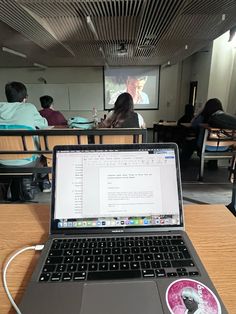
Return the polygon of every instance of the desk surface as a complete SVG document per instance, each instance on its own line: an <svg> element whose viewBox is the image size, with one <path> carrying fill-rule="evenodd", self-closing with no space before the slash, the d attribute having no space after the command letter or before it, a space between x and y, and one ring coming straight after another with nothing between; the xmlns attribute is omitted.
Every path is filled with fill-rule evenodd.
<svg viewBox="0 0 236 314"><path fill-rule="evenodd" d="M235 296L236 286L236 218L226 209L224 205L186 205L185 211L186 230L223 301L230 314L236 313L236 300ZM0 262L1 266L8 256L15 250L27 245L32 245L40 243L44 243L48 236L49 220L49 209L48 205L34 204L13 204L9 205L1 204L0 209ZM17 257L10 266L8 273L8 281L10 291L18 304L26 285L29 280L38 257L40 253L28 251ZM1 280L0 287L0 314L14 313L7 298L3 289ZM219 250L220 246L222 249L221 253Z"/></svg>

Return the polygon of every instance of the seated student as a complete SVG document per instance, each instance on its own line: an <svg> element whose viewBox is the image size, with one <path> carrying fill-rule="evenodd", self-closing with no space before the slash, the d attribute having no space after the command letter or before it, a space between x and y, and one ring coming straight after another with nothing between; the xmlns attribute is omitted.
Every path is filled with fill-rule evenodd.
<svg viewBox="0 0 236 314"><path fill-rule="evenodd" d="M5 91L7 102L0 102L0 128L5 129L15 129L19 128L24 129L29 129L44 128L48 126L47 120L40 115L36 107L32 104L27 102L27 91L26 87L23 83L12 81L14 82L7 83L5 87ZM27 158L15 160L0 160L0 166L25 166L34 165L36 161L36 156L32 156L31 158ZM41 189L44 191L49 191L50 187L50 183L47 176L43 176L45 177L41 177ZM44 160L42 166L46 163Z"/></svg>
<svg viewBox="0 0 236 314"><path fill-rule="evenodd" d="M67 121L63 115L60 111L56 111L53 107L53 98L50 96L45 95L45 96L40 97L40 100L41 106L43 109L39 111L39 112L42 117L46 118L47 121L49 126L60 125L67 125Z"/></svg>
<svg viewBox="0 0 236 314"><path fill-rule="evenodd" d="M47 120L42 117L38 112L36 108L33 104L27 102L27 91L26 87L23 83L19 82L12 82L6 84L5 88L5 92L7 100L7 102L0 102L0 125L24 125L30 127L34 129L39 128L39 129L44 128L48 126Z"/></svg>
<svg viewBox="0 0 236 314"><path fill-rule="evenodd" d="M194 116L194 108L192 104L186 104L185 107L185 111L183 116L178 120L177 125L178 126L175 131L176 135L176 142L181 150L186 143L196 137L195 131L191 126L187 127L182 125L184 123L191 123L192 120Z"/></svg>
<svg viewBox="0 0 236 314"><path fill-rule="evenodd" d="M134 112L134 107L133 100L132 96L128 93L123 93L118 96L118 97L115 102L114 107L108 114L105 120L104 120L97 126L100 128L145 128L145 123L142 116L138 113Z"/></svg>
<svg viewBox="0 0 236 314"><path fill-rule="evenodd" d="M195 128L199 130L199 133L197 141L197 146L200 148L202 144L203 139L204 131L203 129L200 129L200 125L203 124L208 124L209 120L212 115L213 114L219 110L223 111L223 109L222 104L220 100L216 98L214 98L207 101L202 111L193 119L191 123L193 128ZM206 146L206 150L227 150L228 147L221 146L214 149L212 146Z"/></svg>
<svg viewBox="0 0 236 314"><path fill-rule="evenodd" d="M207 124L212 114L219 110L223 110L222 104L220 100L216 98L213 98L208 100L203 108L197 116L192 119L191 123L192 127L196 130L197 134L197 139L190 142L184 147L181 155L181 159L183 163L189 160L193 154L194 150L200 150L202 143L203 139L204 131L201 127L200 129L201 124ZM221 147L219 148L215 148L215 150L227 150L228 147ZM211 168L216 168L215 164L216 166L215 160L213 163L209 162L209 165L213 164L215 165ZM212 150L212 147L207 147L206 145L206 151L208 148Z"/></svg>
<svg viewBox="0 0 236 314"><path fill-rule="evenodd" d="M185 107L185 112L183 116L178 120L177 124L180 125L182 124L180 123L190 123L192 120L194 116L194 109L193 105L189 104L186 104Z"/></svg>

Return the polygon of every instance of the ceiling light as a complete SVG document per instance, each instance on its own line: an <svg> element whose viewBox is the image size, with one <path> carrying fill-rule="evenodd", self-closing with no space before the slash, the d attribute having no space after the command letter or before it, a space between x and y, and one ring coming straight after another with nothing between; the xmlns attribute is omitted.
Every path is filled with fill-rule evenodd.
<svg viewBox="0 0 236 314"><path fill-rule="evenodd" d="M222 14L222 21L225 21L226 17L226 14Z"/></svg>
<svg viewBox="0 0 236 314"><path fill-rule="evenodd" d="M87 15L86 20L86 21L91 31L94 35L97 40L99 39L98 36L98 34L92 21L89 15L88 17Z"/></svg>
<svg viewBox="0 0 236 314"><path fill-rule="evenodd" d="M188 50L188 45L186 44L185 46L185 50Z"/></svg>
<svg viewBox="0 0 236 314"><path fill-rule="evenodd" d="M37 63L33 63L33 66L38 67L44 69L49 68L47 66Z"/></svg>
<svg viewBox="0 0 236 314"><path fill-rule="evenodd" d="M117 48L117 52L118 56L124 56L128 54L128 50L126 45L124 44L126 43L120 43L120 45L118 49Z"/></svg>
<svg viewBox="0 0 236 314"><path fill-rule="evenodd" d="M27 55L24 54L14 50L10 49L6 47L2 47L2 51L5 52L18 56L23 58L27 58Z"/></svg>

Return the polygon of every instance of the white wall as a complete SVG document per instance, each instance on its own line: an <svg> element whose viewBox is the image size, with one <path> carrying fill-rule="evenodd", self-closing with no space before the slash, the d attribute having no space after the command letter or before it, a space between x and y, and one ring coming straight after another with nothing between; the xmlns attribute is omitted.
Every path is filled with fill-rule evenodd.
<svg viewBox="0 0 236 314"><path fill-rule="evenodd" d="M227 32L215 40L214 39L213 46L211 63L209 84L208 95L208 99L212 98L216 98L220 99L222 103L225 110L227 110L231 80L233 68L234 56L234 52L231 45L228 41L229 37L229 33Z"/></svg>
<svg viewBox="0 0 236 314"><path fill-rule="evenodd" d="M178 100L179 94L179 76L180 66L179 64L175 64L167 67L162 67L161 69L160 90L160 105L159 110L157 113L157 121L161 119L166 120L175 120L178 118L179 110L179 98Z"/></svg>
<svg viewBox="0 0 236 314"><path fill-rule="evenodd" d="M184 113L185 105L189 102L190 82L193 81L197 81L198 83L196 102L196 109L200 107L205 103L207 99L209 78L210 74L210 70L212 49L212 44L207 47L202 49L198 52L182 61L181 66L180 75L179 98L179 110L178 117L181 117Z"/></svg>
<svg viewBox="0 0 236 314"><path fill-rule="evenodd" d="M42 84L42 79L46 80L47 84L62 84L62 89L64 86L64 84L85 83L90 84L99 83L103 84L103 76L101 67L87 67L73 68L67 67L65 68L50 68L43 70L39 70L31 68L5 68L0 70L0 94L1 100L5 100L4 87L7 82L15 80L16 81L20 81L27 85L28 84ZM76 111L76 115L81 115L86 117L91 118L91 109L87 110L80 110ZM66 110L61 110L67 118L71 117L75 114L73 112ZM30 89L28 90L29 98L29 103L30 101L34 102L39 109L40 107L38 98L38 104L34 98L30 96ZM98 101L95 97L94 102L94 107L98 106L98 107L102 108L104 104L98 103L100 104L95 103ZM57 107L55 97L55 108ZM100 111L101 116L104 114ZM78 99L79 104L80 99Z"/></svg>
<svg viewBox="0 0 236 314"><path fill-rule="evenodd" d="M3 102L5 100L4 87L6 83L13 80L20 81L26 84L42 84L42 78L46 80L48 84L62 84L85 83L103 83L102 71L101 67L67 67L63 68L50 68L43 70L38 70L30 68L8 68L0 69L0 98ZM147 127L152 127L154 122L160 119L175 120L178 116L176 107L177 101L176 99L178 79L178 66L176 65L161 70L160 79L160 93L159 106L160 110L138 110L138 112L142 114L146 123ZM89 118L92 118L92 114L91 110L79 110L73 111L65 110L61 110L66 117L68 118L79 115ZM106 112L101 109L98 113L99 117L103 117ZM94 99L94 107L101 107L101 104L97 105L97 99ZM29 100L30 102L30 90L28 90ZM55 103L55 109L56 107L56 99L54 99ZM39 103L35 104L39 107Z"/></svg>
<svg viewBox="0 0 236 314"><path fill-rule="evenodd" d="M185 105L188 103L189 99L189 94L191 77L192 69L192 58L190 57L182 61L181 65L180 86L179 106L179 110L178 117L179 119L184 113L185 109Z"/></svg>
<svg viewBox="0 0 236 314"><path fill-rule="evenodd" d="M209 45L209 46L202 49L198 52L193 55L192 58L192 64L191 81L196 81L198 82L197 91L196 103L197 107L204 105L208 98L208 90L209 84L210 70L212 54L212 45Z"/></svg>
<svg viewBox="0 0 236 314"><path fill-rule="evenodd" d="M236 46L233 50L234 56L234 61L232 73L231 78L229 93L228 101L227 112L231 113L236 115Z"/></svg>

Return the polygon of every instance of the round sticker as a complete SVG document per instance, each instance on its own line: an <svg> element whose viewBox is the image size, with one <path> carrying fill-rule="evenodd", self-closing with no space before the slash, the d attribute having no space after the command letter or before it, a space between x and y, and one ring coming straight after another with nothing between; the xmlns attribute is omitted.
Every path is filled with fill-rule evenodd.
<svg viewBox="0 0 236 314"><path fill-rule="evenodd" d="M186 314L190 313L197 314L221 314L221 307L219 301L215 295L208 287L201 283L201 282L189 279L180 279L171 283L166 292L166 301L169 309L172 314Z"/></svg>

